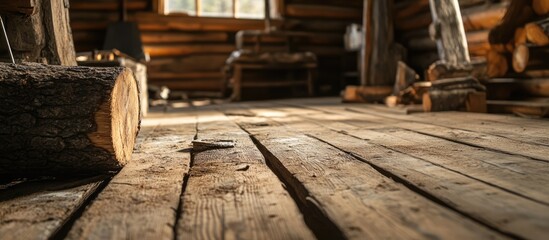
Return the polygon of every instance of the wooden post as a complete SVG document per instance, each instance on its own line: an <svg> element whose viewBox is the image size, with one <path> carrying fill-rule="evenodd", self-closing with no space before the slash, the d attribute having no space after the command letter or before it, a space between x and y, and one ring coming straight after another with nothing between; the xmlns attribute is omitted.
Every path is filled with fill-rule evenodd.
<svg viewBox="0 0 549 240"><path fill-rule="evenodd" d="M365 34L365 38L364 46L361 52L362 59L361 72L361 86L391 86L394 84L397 66L397 62L403 58L404 52L403 47L394 43L393 8L394 0L387 0L383 1L373 0L364 0L363 28L363 34Z"/></svg>
<svg viewBox="0 0 549 240"><path fill-rule="evenodd" d="M57 65L76 66L76 59L71 29L69 23L69 0L34 0L32 6L32 15L17 13L5 13L5 20L8 36L13 49L16 62L38 62Z"/></svg>
<svg viewBox="0 0 549 240"><path fill-rule="evenodd" d="M406 49L400 45L394 42L394 0L386 0L382 1L376 0L365 0L363 11L363 27L364 41L360 56L361 86L348 86L344 92L343 97L343 102L376 102L383 101L385 97L390 95L394 84L397 70L397 62L403 60L406 54Z"/></svg>
<svg viewBox="0 0 549 240"><path fill-rule="evenodd" d="M465 32L462 21L460 8L457 0L430 0L431 12L433 20L431 27L432 36L436 39L438 51L441 58L448 66L459 69L465 69L470 67L470 60L466 35Z"/></svg>
<svg viewBox="0 0 549 240"><path fill-rule="evenodd" d="M124 68L105 68L71 67L36 64L0 64L0 175L17 177L43 175L53 176L57 175L88 174L100 173L119 169L130 160L139 126L139 111L138 88L132 73Z"/></svg>

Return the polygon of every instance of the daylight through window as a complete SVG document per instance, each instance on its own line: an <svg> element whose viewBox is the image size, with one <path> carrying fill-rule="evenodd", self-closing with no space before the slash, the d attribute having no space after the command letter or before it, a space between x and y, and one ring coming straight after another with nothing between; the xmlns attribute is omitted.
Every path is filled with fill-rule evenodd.
<svg viewBox="0 0 549 240"><path fill-rule="evenodd" d="M192 16L219 17L232 17L237 18L260 19L264 18L264 10L265 4L263 0L164 0L165 13L183 13Z"/></svg>

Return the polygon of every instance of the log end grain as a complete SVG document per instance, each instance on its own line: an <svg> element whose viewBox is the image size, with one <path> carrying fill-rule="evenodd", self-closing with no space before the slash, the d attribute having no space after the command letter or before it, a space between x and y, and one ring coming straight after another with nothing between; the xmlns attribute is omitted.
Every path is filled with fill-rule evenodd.
<svg viewBox="0 0 549 240"><path fill-rule="evenodd" d="M507 59L503 54L498 52L494 50L490 50L487 55L487 75L491 78L498 77L502 76L506 74L508 70L508 64L509 64Z"/></svg>
<svg viewBox="0 0 549 240"><path fill-rule="evenodd" d="M517 46L514 52L513 53L512 63L514 71L519 73L523 72L526 68L528 64L529 60L529 49L526 45L522 44L522 45Z"/></svg>
<svg viewBox="0 0 549 240"><path fill-rule="evenodd" d="M538 46L544 46L549 45L549 37L541 26L535 23L530 23L525 25L525 31L526 37L529 42L533 43Z"/></svg>
<svg viewBox="0 0 549 240"><path fill-rule="evenodd" d="M140 111L137 84L130 71L125 68L121 73L116 80L112 91L107 101L103 103L95 114L94 118L98 127L96 132L88 134L89 139L95 145L103 148L113 154L121 167L130 161L135 141L136 136L138 132L140 120L139 119Z"/></svg>
<svg viewBox="0 0 549 240"><path fill-rule="evenodd" d="M545 0L533 0L532 5L533 8L537 15L541 15L539 16L545 15L549 13L549 1Z"/></svg>

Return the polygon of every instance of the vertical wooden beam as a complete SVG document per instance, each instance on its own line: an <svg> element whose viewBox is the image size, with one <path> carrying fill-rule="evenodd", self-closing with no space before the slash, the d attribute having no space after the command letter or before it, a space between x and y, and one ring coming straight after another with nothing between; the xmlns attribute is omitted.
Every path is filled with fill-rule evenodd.
<svg viewBox="0 0 549 240"><path fill-rule="evenodd" d="M166 0L154 0L153 3L153 10L155 13L162 14L167 14L168 12L166 10L168 6L168 2L167 4Z"/></svg>
<svg viewBox="0 0 549 240"><path fill-rule="evenodd" d="M232 10L233 18L236 18L237 16L237 8L238 0L232 0Z"/></svg>
<svg viewBox="0 0 549 240"><path fill-rule="evenodd" d="M431 34L436 40L440 58L447 64L458 69L470 67L470 59L467 40L464 29L458 0L430 0L430 6L433 19L433 22L430 28Z"/></svg>
<svg viewBox="0 0 549 240"><path fill-rule="evenodd" d="M69 2L64 0L34 0L34 12L32 15L12 14L6 14L4 18L7 30L7 34L12 45L16 62L39 62L57 65L76 66L76 59L71 29L69 23Z"/></svg>
<svg viewBox="0 0 549 240"><path fill-rule="evenodd" d="M270 0L264 0L264 7L265 17L264 15L265 23L265 31L270 32L271 30L271 9Z"/></svg>
<svg viewBox="0 0 549 240"><path fill-rule="evenodd" d="M201 6L201 0L195 0L195 6L196 12L196 16L200 16Z"/></svg>
<svg viewBox="0 0 549 240"><path fill-rule="evenodd" d="M361 85L366 86L388 86L394 84L398 59L400 61L404 52L402 47L394 42L394 24L393 20L394 10L394 0L387 0L383 1L373 0L364 0L363 27L363 31L365 35L365 39L364 46L361 53L362 57L361 78Z"/></svg>
<svg viewBox="0 0 549 240"><path fill-rule="evenodd" d="M371 21L373 2L372 0L364 0L363 11L363 27L364 41L363 46L361 50L361 86L368 86L368 77L370 68L370 64L372 55L372 47L370 43L372 36L372 32L367 30L369 30L367 26L369 25Z"/></svg>

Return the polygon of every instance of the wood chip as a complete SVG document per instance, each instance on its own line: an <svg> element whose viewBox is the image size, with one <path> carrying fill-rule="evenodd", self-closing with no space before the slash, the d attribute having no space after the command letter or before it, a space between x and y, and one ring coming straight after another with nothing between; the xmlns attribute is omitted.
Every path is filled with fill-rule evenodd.
<svg viewBox="0 0 549 240"><path fill-rule="evenodd" d="M232 148L235 146L235 142L232 140L226 140L208 139L205 139L201 140L196 140L192 141L193 146L193 150L198 152L202 151L215 149Z"/></svg>

